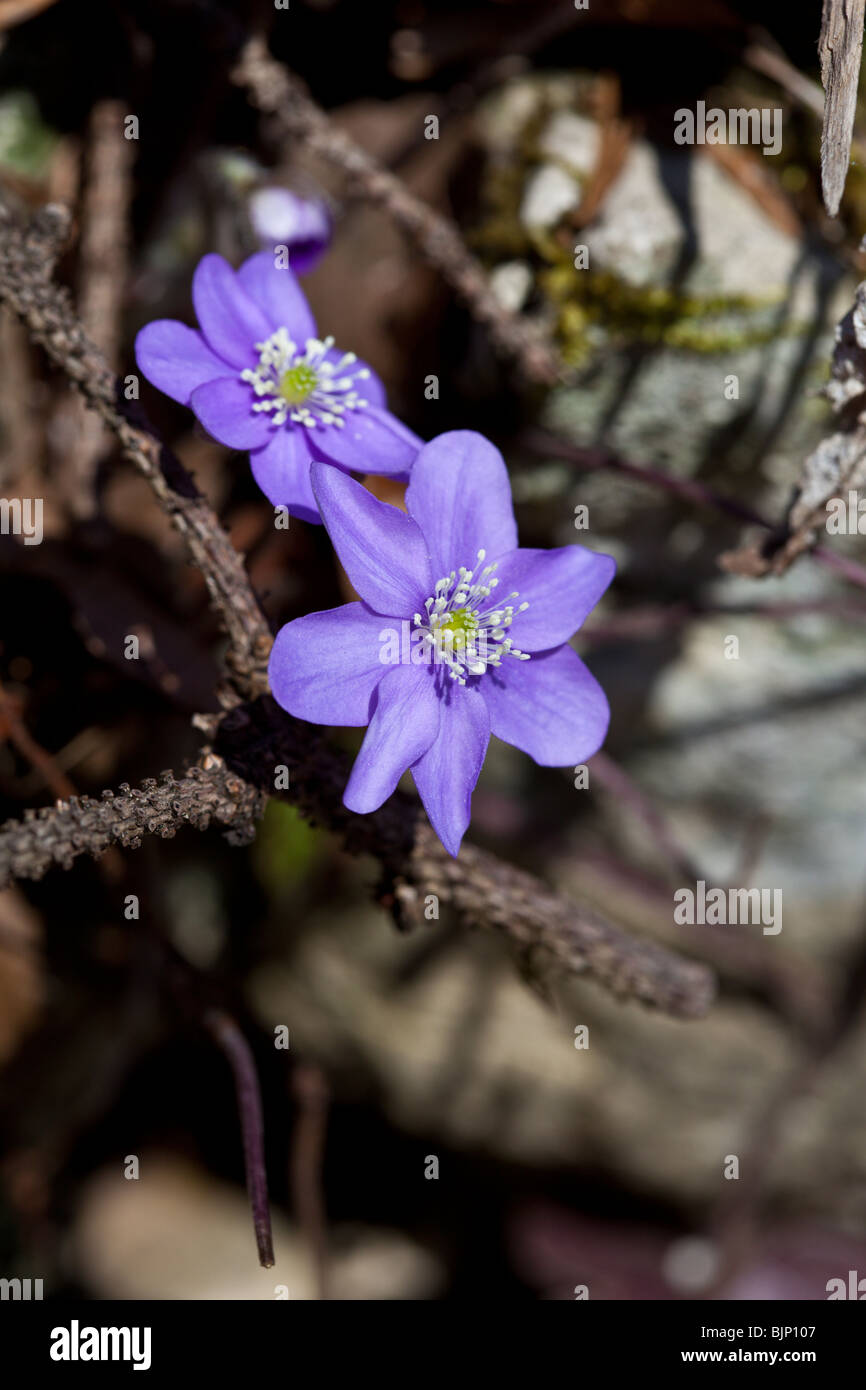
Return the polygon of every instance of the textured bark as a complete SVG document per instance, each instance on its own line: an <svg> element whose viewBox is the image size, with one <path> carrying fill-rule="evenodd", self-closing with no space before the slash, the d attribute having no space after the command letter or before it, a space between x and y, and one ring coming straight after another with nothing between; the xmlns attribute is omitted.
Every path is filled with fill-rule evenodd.
<svg viewBox="0 0 866 1390"><path fill-rule="evenodd" d="M586 972L618 996L631 997L683 1018L705 1014L714 994L713 974L703 965L686 961L664 947L635 939L622 930L551 891L541 880L466 842L455 860L444 849L415 801L398 793L375 813L357 817L342 805L342 793L349 776L349 759L311 731L309 726L283 715L268 696L255 704L228 712L222 723L217 750L231 768L264 790L273 787L275 767L286 764L291 770L288 797L309 819L341 832L350 851L371 853L383 863L385 897L391 901L398 919L409 926L423 918L424 898L434 893L441 903L450 903L466 925L494 930L512 943L531 977L546 980Z"/></svg>
<svg viewBox="0 0 866 1390"><path fill-rule="evenodd" d="M231 843L242 844L254 837L256 820L264 810L265 799L212 757L208 768L193 768L181 779L166 771L158 779L146 779L141 788L132 789L124 783L117 792L104 791L100 800L83 796L27 813L21 821L8 821L0 827L0 889L16 878L40 879L50 867L71 868L76 858L84 854L99 858L111 845L137 849L147 834L170 839L185 824L201 830L215 823L225 826Z"/></svg>
<svg viewBox="0 0 866 1390"><path fill-rule="evenodd" d="M22 319L34 341L38 343L115 435L125 455L150 484L174 526L184 538L191 562L200 569L229 639L227 663L235 693L222 692L225 703L266 689L266 663L272 639L246 577L243 561L186 470L154 434L136 402L125 400L121 386L78 320L67 292L51 280L51 270L68 231L68 212L59 206L47 205L25 229L20 227L0 208L0 299Z"/></svg>
<svg viewBox="0 0 866 1390"><path fill-rule="evenodd" d="M858 87L864 27L864 7L866 0L824 0L819 45L821 77L826 94L821 146L821 169L823 197L828 212L832 217L837 215L845 185L849 165Z"/></svg>
<svg viewBox="0 0 866 1390"><path fill-rule="evenodd" d="M826 525L828 501L861 488L866 480L866 281L857 286L854 305L838 324L830 378L823 392L838 419L838 428L822 440L803 463L793 500L784 521L772 530L767 542L724 554L719 561L730 572L756 578L769 574L783 574L800 555L809 551L826 562L830 553L815 547L819 532ZM866 578L861 567L838 556L839 568L854 582L866 588Z"/></svg>

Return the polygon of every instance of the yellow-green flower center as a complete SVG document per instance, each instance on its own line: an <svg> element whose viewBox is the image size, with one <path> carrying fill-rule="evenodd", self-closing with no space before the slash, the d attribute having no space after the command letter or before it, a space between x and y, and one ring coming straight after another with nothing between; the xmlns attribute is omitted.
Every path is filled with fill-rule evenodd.
<svg viewBox="0 0 866 1390"><path fill-rule="evenodd" d="M455 647L464 647L467 642L467 638L472 636L478 629L478 618L475 612L468 608L461 608L451 612L440 628L440 632L449 634Z"/></svg>
<svg viewBox="0 0 866 1390"><path fill-rule="evenodd" d="M308 400L318 384L318 376L313 367L304 362L300 362L288 369L281 375L279 385L279 394L288 403L292 405L299 405Z"/></svg>
<svg viewBox="0 0 866 1390"><path fill-rule="evenodd" d="M354 354L347 353L340 356L334 349L333 338L308 338L303 348L292 339L285 327L281 327L267 339L254 345L259 357L257 367L243 369L239 378L251 386L254 397L251 411L265 413L275 428L289 423L312 429L321 426L344 428L346 414L366 407L369 403L357 390L359 382L370 377L369 369L359 364Z"/></svg>
<svg viewBox="0 0 866 1390"><path fill-rule="evenodd" d="M438 580L433 595L425 601L424 614L414 613L414 626L421 630L421 649L447 668L450 678L465 686L468 678L483 675L489 667L498 667L505 656L529 661L529 654L520 651L506 634L515 616L530 606L525 601L516 608L509 602L498 605L487 602L500 580L492 575L497 566L497 561L480 569L487 553L482 549L477 552L477 564L472 568L463 566ZM507 598L515 599L520 596L514 591Z"/></svg>

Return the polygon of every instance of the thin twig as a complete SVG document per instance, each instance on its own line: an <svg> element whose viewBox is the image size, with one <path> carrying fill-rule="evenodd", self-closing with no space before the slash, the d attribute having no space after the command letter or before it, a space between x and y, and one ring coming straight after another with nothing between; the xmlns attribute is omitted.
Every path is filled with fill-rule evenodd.
<svg viewBox="0 0 866 1390"><path fill-rule="evenodd" d="M298 1063L292 1074L292 1091L297 1103L291 1150L291 1183L295 1213L310 1250L315 1268L320 1300L328 1300L328 1265L325 1204L322 1176L329 1102L329 1090L325 1076L320 1067L312 1063Z"/></svg>
<svg viewBox="0 0 866 1390"><path fill-rule="evenodd" d="M657 848L677 876L687 881L701 877L695 865L671 832L665 817L652 800L625 770L621 767L605 752L597 752L589 764L592 777L598 781L604 789L633 810L637 817L644 823L653 839Z"/></svg>
<svg viewBox="0 0 866 1390"><path fill-rule="evenodd" d="M116 100L98 101L91 113L88 136L88 174L82 203L79 272L79 313L85 332L100 348L113 371L119 363L122 303L127 271L127 222L131 191L131 172L134 143L123 138L124 106ZM95 510L94 475L108 438L104 425L76 399L67 403L62 429L69 438L69 446L64 451L62 476L64 494L74 517L90 517Z"/></svg>
<svg viewBox="0 0 866 1390"><path fill-rule="evenodd" d="M533 453L561 459L584 471L609 470L680 498L692 504L709 508L738 520L760 527L770 533L767 545L771 554L781 554L788 532L785 523L774 524L751 506L720 493L696 480L676 477L651 466L634 463L604 449L583 447L543 430L533 429L526 433L523 442ZM786 566L776 570L759 545L719 556L719 565L728 571L756 578L771 572L781 573ZM821 546L813 546L810 551L811 557L825 568L833 570L850 583L866 589L866 567Z"/></svg>
<svg viewBox="0 0 866 1390"><path fill-rule="evenodd" d="M823 115L825 102L824 95L819 85L795 67L767 34L759 31L743 51L742 58L747 65L769 77L778 84L800 103L819 116Z"/></svg>
<svg viewBox="0 0 866 1390"><path fill-rule="evenodd" d="M274 1266L274 1254L264 1148L264 1125L261 1097L253 1054L243 1034L233 1019L221 1010L212 1009L205 1014L203 1023L227 1058L234 1076L242 1138L247 1186L252 1212L259 1262L266 1269Z"/></svg>
<svg viewBox="0 0 866 1390"><path fill-rule="evenodd" d="M821 562L862 587L866 586L866 572L856 562L816 545L819 528L828 526L828 503L854 492L866 482L866 281L857 287L854 304L838 324L829 380L822 390L837 418L834 431L824 436L803 462L794 496L783 522L774 528L765 545L750 545L721 556L720 563L726 570L751 577L783 574L800 555L810 552Z"/></svg>
<svg viewBox="0 0 866 1390"><path fill-rule="evenodd" d="M305 148L341 170L365 200L381 205L467 305L475 318L487 326L494 344L502 353L516 360L529 380L551 385L563 375L563 361L537 325L506 309L493 292L483 267L468 250L456 225L414 196L402 181L332 124L326 114L306 95L299 80L271 56L263 40L255 37L246 44L232 78L245 88L253 105L273 121L283 139L302 140Z"/></svg>
<svg viewBox="0 0 866 1390"><path fill-rule="evenodd" d="M5 723L9 738L32 767L38 770L56 798L63 800L75 796L75 788L51 755L34 739L19 716L14 701L0 683L0 720Z"/></svg>
<svg viewBox="0 0 866 1390"><path fill-rule="evenodd" d="M525 432L520 442L536 454L559 459L587 472L606 469L671 494L689 503L722 512L738 520L770 529L772 525L750 506L735 499L716 492L704 484L692 479L676 477L652 466L632 462L605 448L581 446L546 430L534 428Z"/></svg>

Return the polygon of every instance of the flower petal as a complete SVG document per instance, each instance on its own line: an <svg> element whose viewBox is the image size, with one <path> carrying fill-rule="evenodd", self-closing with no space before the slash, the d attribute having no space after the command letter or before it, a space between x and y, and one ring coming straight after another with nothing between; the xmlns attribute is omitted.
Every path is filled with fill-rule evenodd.
<svg viewBox="0 0 866 1390"><path fill-rule="evenodd" d="M498 561L496 573L499 583L492 598L498 603L510 602L516 607L524 600L531 606L524 612L517 614L508 633L518 648L532 652L545 651L565 643L581 625L613 579L616 565L613 558L576 544L552 550L518 549ZM516 590L520 599L507 599Z"/></svg>
<svg viewBox="0 0 866 1390"><path fill-rule="evenodd" d="M447 679L440 703L440 728L436 740L412 767L413 778L431 824L448 852L455 857L470 819L471 797L485 757L490 735L490 714L478 686L461 686Z"/></svg>
<svg viewBox="0 0 866 1390"><path fill-rule="evenodd" d="M347 470L389 476L409 473L422 447L422 441L389 412L371 405L345 414L345 426L316 426L311 432L311 445L317 457ZM368 385L362 381L358 384L360 392Z"/></svg>
<svg viewBox="0 0 866 1390"><path fill-rule="evenodd" d="M500 667L487 671L479 683L490 713L491 730L496 736L528 753L541 766L565 766L584 762L596 752L604 741L610 718L608 703L603 690L572 648L564 646L534 656L528 662L505 657Z"/></svg>
<svg viewBox="0 0 866 1390"><path fill-rule="evenodd" d="M210 434L221 443L236 449L260 449L268 442L271 427L264 412L253 414L252 407L254 397L250 387L238 378L225 376L204 384L193 391L190 401L192 409Z"/></svg>
<svg viewBox="0 0 866 1390"><path fill-rule="evenodd" d="M293 341L303 350L308 338L316 337L316 324L306 298L292 268L277 268L272 252L260 252L247 259L238 270L238 279L244 290L263 313L269 325L266 337L280 327L285 327Z"/></svg>
<svg viewBox="0 0 866 1390"><path fill-rule="evenodd" d="M257 360L254 344L269 337L272 331L266 314L245 289L236 274L222 256L208 253L199 263L193 277L192 295L197 318L208 345L231 365L238 368L253 367Z"/></svg>
<svg viewBox="0 0 866 1390"><path fill-rule="evenodd" d="M312 485L323 521L348 576L360 596L377 612L411 619L432 593L432 581L423 537L414 522L400 510L380 501L341 470L315 461L311 469Z"/></svg>
<svg viewBox="0 0 866 1390"><path fill-rule="evenodd" d="M210 349L200 333L180 322L171 320L157 320L146 325L138 334L135 341L136 362L147 380L165 394L184 405L188 405L192 391L207 381L226 374L227 364Z"/></svg>
<svg viewBox="0 0 866 1390"><path fill-rule="evenodd" d="M502 455L484 436L472 431L453 431L441 435L424 445L414 464L406 497L407 511L418 523L425 536L436 580L461 566L473 567L479 549L486 549L488 560L517 548L517 530L513 512L509 479Z"/></svg>
<svg viewBox="0 0 866 1390"><path fill-rule="evenodd" d="M431 666L402 665L391 668L379 681L375 708L343 798L348 809L365 814L376 809L393 793L403 772L424 754L438 735L440 715L440 701L437 693L435 674Z"/></svg>
<svg viewBox="0 0 866 1390"><path fill-rule="evenodd" d="M331 610L309 614L285 625L277 634L270 658L269 679L274 698L290 714L310 722L341 726L364 726L370 721L375 690L387 668L379 660L382 619L357 601Z"/></svg>
<svg viewBox="0 0 866 1390"><path fill-rule="evenodd" d="M291 268L296 275L301 276L309 274L322 258L328 247L327 243L323 243L318 236L313 235L308 238L292 242L289 249L290 263Z"/></svg>
<svg viewBox="0 0 866 1390"><path fill-rule="evenodd" d="M329 246L332 235L332 220L328 206L323 200L303 198L280 186L267 186L251 193L248 206L252 223L263 249L285 245L289 248L292 268L298 274L303 274L312 269Z"/></svg>
<svg viewBox="0 0 866 1390"><path fill-rule="evenodd" d="M291 515L315 524L320 524L321 520L310 479L311 457L307 441L307 433L303 428L275 427L271 431L268 443L250 454L250 464L256 483L273 505L285 505Z"/></svg>

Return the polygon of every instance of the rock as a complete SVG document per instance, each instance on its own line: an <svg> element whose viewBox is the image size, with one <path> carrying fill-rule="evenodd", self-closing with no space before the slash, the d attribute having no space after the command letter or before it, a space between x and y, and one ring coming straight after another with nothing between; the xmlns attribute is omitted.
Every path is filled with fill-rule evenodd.
<svg viewBox="0 0 866 1390"><path fill-rule="evenodd" d="M556 164L544 164L533 172L526 185L519 213L520 223L529 230L550 228L555 226L565 212L574 207L579 199L580 187L579 182Z"/></svg>
<svg viewBox="0 0 866 1390"><path fill-rule="evenodd" d="M559 162L580 176L589 175L597 165L600 141L598 126L595 121L572 110L564 109L555 112L545 126L538 140L538 148L541 155L552 162Z"/></svg>
<svg viewBox="0 0 866 1390"><path fill-rule="evenodd" d="M69 1240L67 1259L95 1297L106 1299L245 1300L286 1298L303 1301L317 1299L317 1283L305 1240L278 1212L272 1212L276 1264L267 1271L258 1265L248 1200L243 1190L218 1181L184 1159L152 1151L140 1156L140 1178L125 1180L121 1164L96 1172L82 1191ZM329 1295L335 1299L423 1299L436 1297L443 1281L438 1259L402 1233L359 1226L340 1228L330 1230Z"/></svg>
<svg viewBox="0 0 866 1390"><path fill-rule="evenodd" d="M512 261L497 267L490 278L491 287L502 305L511 312L520 312L532 285L532 273L526 262Z"/></svg>

